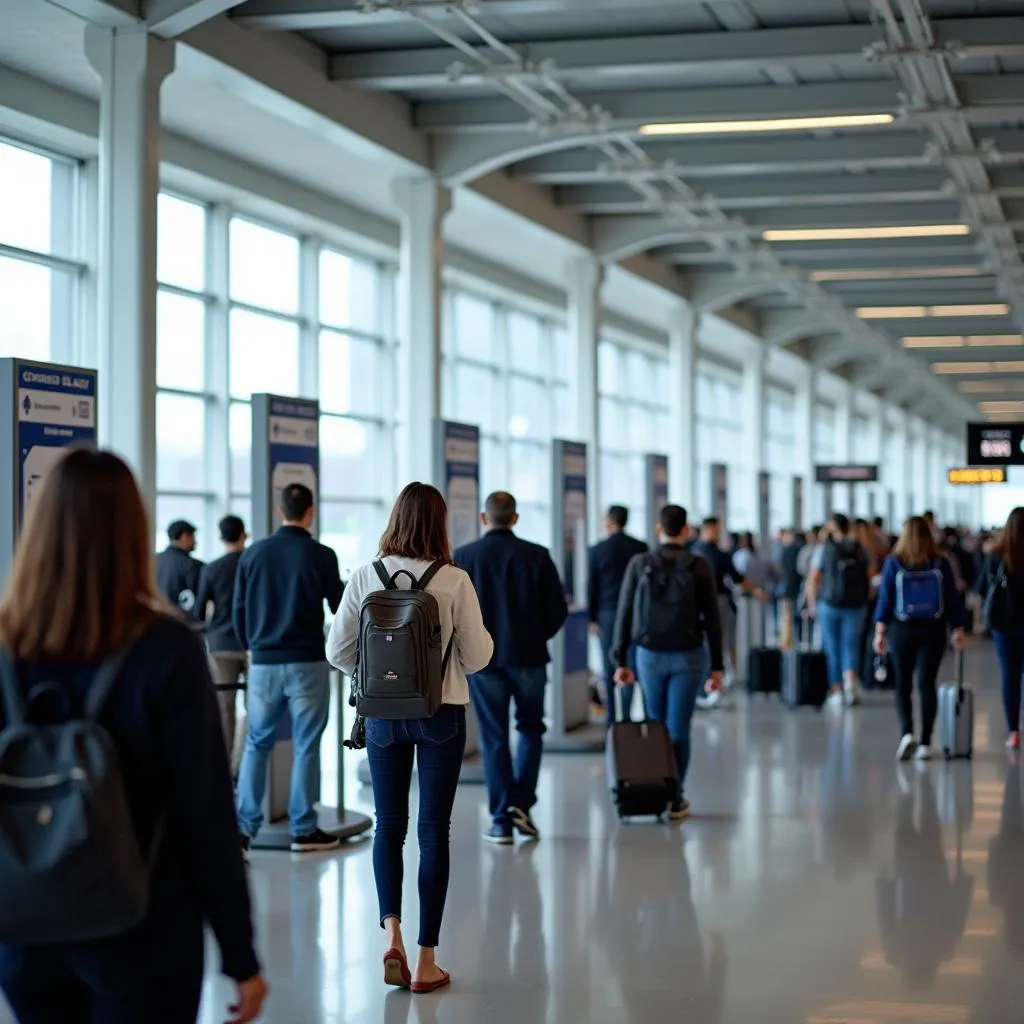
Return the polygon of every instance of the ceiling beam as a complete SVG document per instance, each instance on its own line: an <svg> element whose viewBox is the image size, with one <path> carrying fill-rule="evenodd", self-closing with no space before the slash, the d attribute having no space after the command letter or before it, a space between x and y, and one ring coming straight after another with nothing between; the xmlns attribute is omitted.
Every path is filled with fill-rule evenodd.
<svg viewBox="0 0 1024 1024"><path fill-rule="evenodd" d="M143 21L142 0L51 0L51 2L90 23L108 28L127 28L139 25Z"/></svg>
<svg viewBox="0 0 1024 1024"><path fill-rule="evenodd" d="M766 312L762 318L763 340L767 348L778 347L784 348L806 339L837 334L842 330L843 324L833 314L802 310L798 312Z"/></svg>
<svg viewBox="0 0 1024 1024"><path fill-rule="evenodd" d="M814 346L811 361L816 370L832 371L845 364L877 360L878 356L877 351L869 350L843 334Z"/></svg>
<svg viewBox="0 0 1024 1024"><path fill-rule="evenodd" d="M714 313L759 296L778 292L781 283L776 276L738 273L711 275L691 279L690 301L700 313Z"/></svg>
<svg viewBox="0 0 1024 1024"><path fill-rule="evenodd" d="M853 269L883 267L920 266L979 265L982 257L973 241L965 238L966 245L959 246L949 245L930 247L918 246L901 248L880 243L864 248L840 247L841 243L832 243L819 247L811 243L798 247L786 247L786 261L791 264L797 264L808 269ZM679 266L689 266L721 262L721 254L706 247L691 245L673 246L656 253L658 257Z"/></svg>
<svg viewBox="0 0 1024 1024"><path fill-rule="evenodd" d="M145 0L145 19L150 32L163 38L174 38L221 14L243 0Z"/></svg>

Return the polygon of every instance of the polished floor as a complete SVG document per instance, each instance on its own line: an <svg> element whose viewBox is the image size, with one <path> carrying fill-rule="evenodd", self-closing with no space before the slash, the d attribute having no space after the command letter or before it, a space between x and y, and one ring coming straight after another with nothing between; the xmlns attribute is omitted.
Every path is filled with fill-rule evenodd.
<svg viewBox="0 0 1024 1024"><path fill-rule="evenodd" d="M423 998L385 990L381 980L382 935L377 927L369 844L363 841L338 855L255 854L251 863L260 943L273 991L264 1019L275 1024L658 1024L1009 1024L1022 1019L1020 974L1024 953L1024 805L1021 768L1002 752L1004 731L991 654L980 640L968 660L968 678L978 694L977 753L973 763L896 766L897 723L887 696L855 711L791 714L764 700L697 718L690 795L697 813L686 825L620 824L610 810L600 757L548 757L537 819L545 834L542 843L495 849L477 839L483 816L481 788L462 787L454 821L452 882L440 960L456 979L449 992ZM211 974L201 1024L223 1022L229 989ZM415 886L406 893L409 939L415 938ZM350 804L362 805L368 796L352 783ZM409 851L408 878L415 880L414 851Z"/></svg>

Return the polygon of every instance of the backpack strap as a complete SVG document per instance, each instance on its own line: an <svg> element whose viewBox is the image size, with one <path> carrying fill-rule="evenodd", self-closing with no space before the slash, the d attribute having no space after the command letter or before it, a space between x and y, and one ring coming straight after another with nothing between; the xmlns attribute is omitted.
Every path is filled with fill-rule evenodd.
<svg viewBox="0 0 1024 1024"><path fill-rule="evenodd" d="M394 585L391 577L388 572L383 560L379 559L373 562L373 566L380 580L386 589L394 589Z"/></svg>
<svg viewBox="0 0 1024 1024"><path fill-rule="evenodd" d="M0 695L7 725L18 725L24 723L26 716L26 707L21 691L20 684L15 665L7 651L0 649Z"/></svg>
<svg viewBox="0 0 1024 1024"><path fill-rule="evenodd" d="M419 580L414 583L415 588L421 590L425 590L440 570L448 563L443 559L437 559L428 567Z"/></svg>
<svg viewBox="0 0 1024 1024"><path fill-rule="evenodd" d="M125 642L121 648L99 666L90 685L84 700L83 713L85 718L95 720L99 715L113 687L120 675L124 664L132 650L138 637L133 633Z"/></svg>

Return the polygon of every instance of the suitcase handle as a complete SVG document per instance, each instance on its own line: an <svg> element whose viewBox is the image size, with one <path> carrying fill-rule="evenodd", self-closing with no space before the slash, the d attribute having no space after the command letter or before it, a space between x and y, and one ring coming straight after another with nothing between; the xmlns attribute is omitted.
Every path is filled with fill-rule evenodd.
<svg viewBox="0 0 1024 1024"><path fill-rule="evenodd" d="M617 684L613 684L614 696L612 702L612 711L614 716L613 720L614 724L626 723L625 710L622 705L622 690L626 688ZM648 715L646 701L643 688L637 679L634 684L631 684L640 695L643 716L643 720L647 721Z"/></svg>
<svg viewBox="0 0 1024 1024"><path fill-rule="evenodd" d="M958 699L962 700L964 691L965 667L965 652L963 649L955 650L955 673L958 690Z"/></svg>

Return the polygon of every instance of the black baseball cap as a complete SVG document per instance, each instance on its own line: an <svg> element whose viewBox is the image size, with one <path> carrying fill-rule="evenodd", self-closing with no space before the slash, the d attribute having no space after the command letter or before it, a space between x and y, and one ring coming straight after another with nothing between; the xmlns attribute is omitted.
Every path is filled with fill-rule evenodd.
<svg viewBox="0 0 1024 1024"><path fill-rule="evenodd" d="M185 520L176 520L171 523L166 531L171 542L180 540L184 536L197 534L197 527Z"/></svg>

